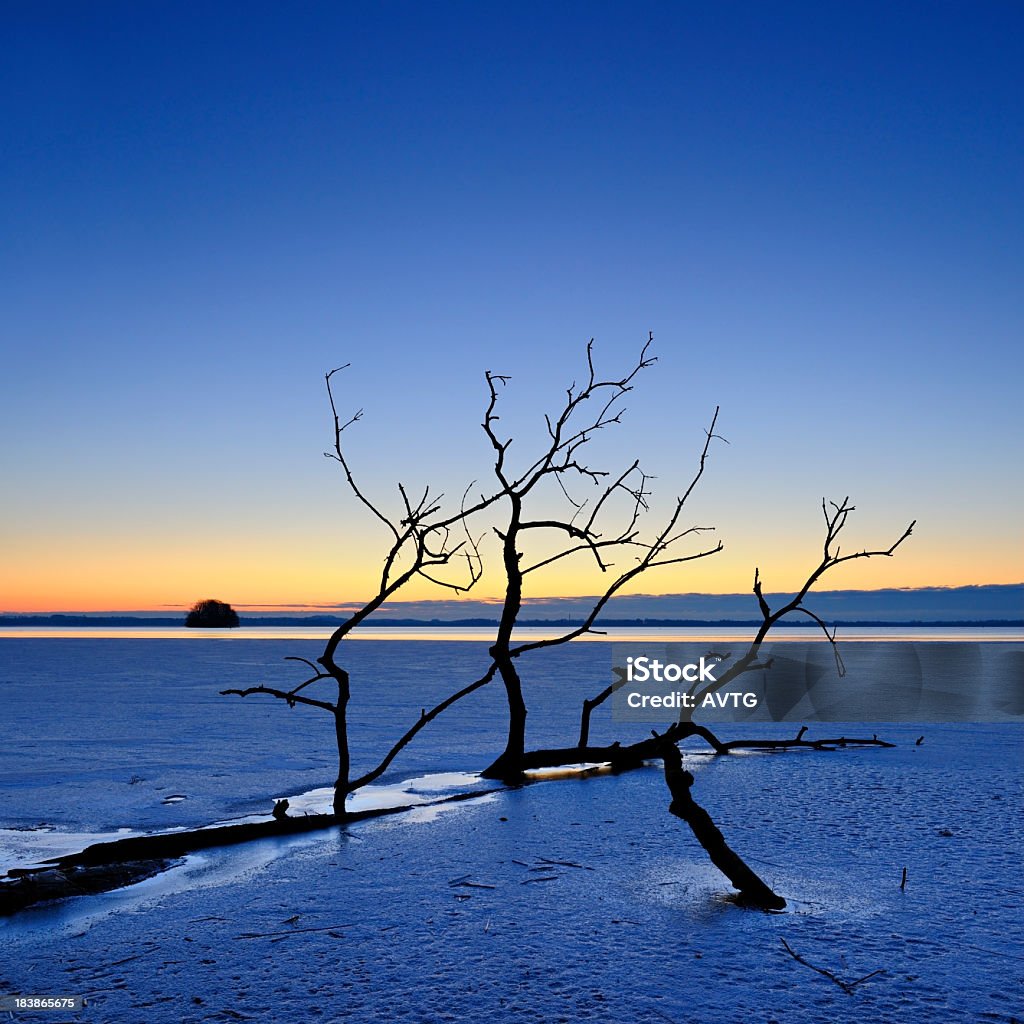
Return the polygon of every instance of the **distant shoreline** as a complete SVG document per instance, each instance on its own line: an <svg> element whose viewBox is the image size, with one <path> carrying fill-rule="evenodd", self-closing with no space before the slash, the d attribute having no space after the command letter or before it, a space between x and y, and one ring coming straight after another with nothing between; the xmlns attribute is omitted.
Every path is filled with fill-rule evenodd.
<svg viewBox="0 0 1024 1024"><path fill-rule="evenodd" d="M134 616L67 614L0 615L0 627L53 626L180 627L185 630L184 616ZM1024 627L1024 619L953 619L947 620L845 619L830 619L830 625L845 627L904 627L927 628L969 627ZM665 628L758 627L762 621L753 619L738 619L646 618L604 618L595 623L597 628ZM366 625L375 628L496 628L499 620L486 618L440 619L394 618L375 618ZM346 619L330 616L241 616L239 626L336 627ZM581 619L565 618L524 619L519 622L519 627L554 628L577 628L581 623ZM806 621L796 619L777 623L780 628L807 627Z"/></svg>

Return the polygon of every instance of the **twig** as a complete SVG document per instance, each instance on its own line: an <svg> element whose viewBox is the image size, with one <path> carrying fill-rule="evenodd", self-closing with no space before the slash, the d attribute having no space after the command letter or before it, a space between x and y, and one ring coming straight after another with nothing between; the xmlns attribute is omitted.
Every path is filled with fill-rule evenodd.
<svg viewBox="0 0 1024 1024"><path fill-rule="evenodd" d="M323 932L329 932L337 929L353 927L351 924L338 924L330 926L299 928L294 928L283 931L276 931L264 933L259 933L247 932L238 934L235 939L246 939L268 937L278 937L298 934L300 933Z"/></svg>
<svg viewBox="0 0 1024 1024"><path fill-rule="evenodd" d="M885 973L883 969L879 969L851 982L844 981L828 970L814 965L795 952L784 938L780 937L780 942L792 958L804 966L829 979L849 995L853 995L854 988L859 985L878 975Z"/></svg>

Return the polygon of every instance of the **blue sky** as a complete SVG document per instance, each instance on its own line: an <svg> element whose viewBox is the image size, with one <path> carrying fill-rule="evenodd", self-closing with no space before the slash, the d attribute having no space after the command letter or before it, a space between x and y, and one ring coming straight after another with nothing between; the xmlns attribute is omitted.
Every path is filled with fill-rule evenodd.
<svg viewBox="0 0 1024 1024"><path fill-rule="evenodd" d="M792 586L817 547L819 497L852 495L861 512L857 540L893 539L912 517L922 524L898 560L835 580L835 587L1013 582L1021 579L1020 386L1024 11L1017 3L832 4L40 4L7 7L0 75L3 348L0 552L9 572L4 609L135 607L189 602L210 592L241 603L352 600L365 588L379 538L319 454L329 441L321 376L327 368L351 360L341 402L367 410L349 445L369 487L436 480L451 492L488 471L480 424L483 369L513 374L508 423L527 432L579 370L585 341L594 335L601 363L617 371L653 329L660 362L637 391L623 432L606 440L609 465L640 453L668 497L688 472L715 403L725 437L692 514L718 526L727 549L714 565L652 581L650 591L743 590L756 561L774 572L773 590ZM588 592L582 577L549 578L544 593Z"/></svg>

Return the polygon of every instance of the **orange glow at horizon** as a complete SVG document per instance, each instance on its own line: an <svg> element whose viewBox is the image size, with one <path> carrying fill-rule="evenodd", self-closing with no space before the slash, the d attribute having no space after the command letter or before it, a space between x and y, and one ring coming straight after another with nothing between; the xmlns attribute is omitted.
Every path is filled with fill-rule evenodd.
<svg viewBox="0 0 1024 1024"><path fill-rule="evenodd" d="M217 597L238 607L256 610L337 610L340 606L360 604L376 592L380 568L375 556L343 566L341 558L324 558L319 552L282 548L271 550L232 545L216 550L169 544L157 551L121 546L93 545L86 551L24 550L6 553L0 612L23 613L139 610L176 612L205 597ZM976 550L958 555L947 551L941 561L909 546L898 559L861 560L838 567L818 582L817 590L860 590L1020 583L1024 575L1020 566L995 549L985 558ZM721 555L645 574L619 593L657 595L694 593L725 594L750 592L754 560ZM585 597L600 593L611 577L595 571L593 565L565 563L558 571L527 578L526 598ZM468 593L458 594L421 580L411 582L394 596L393 601L438 601L497 602L503 594L501 571L491 571ZM808 572L808 559L795 557L760 562L766 593L791 591L802 583Z"/></svg>

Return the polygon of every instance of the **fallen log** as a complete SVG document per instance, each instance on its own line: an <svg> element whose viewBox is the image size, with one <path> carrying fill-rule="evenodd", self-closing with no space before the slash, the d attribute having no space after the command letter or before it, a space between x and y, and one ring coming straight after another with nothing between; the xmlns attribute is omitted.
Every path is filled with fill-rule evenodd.
<svg viewBox="0 0 1024 1024"><path fill-rule="evenodd" d="M77 896L111 891L149 878L178 864L187 854L210 848L228 846L256 840L302 834L368 819L403 813L418 808L462 801L500 791L500 786L484 790L455 794L434 801L349 812L343 815L315 814L293 817L273 817L266 821L187 830L179 832L125 837L121 839L92 845L79 852L43 861L40 867L12 869L0 881L0 916L7 916L38 903Z"/></svg>
<svg viewBox="0 0 1024 1024"><path fill-rule="evenodd" d="M720 749L716 749L716 753L727 753L733 750L746 749L780 750L794 748L805 748L819 750L832 750L854 746L870 746L884 748L894 748L895 744L878 739L877 734L873 735L871 739L845 737L808 740L803 739L808 727L803 725L795 738L779 740L732 740L720 744Z"/></svg>

